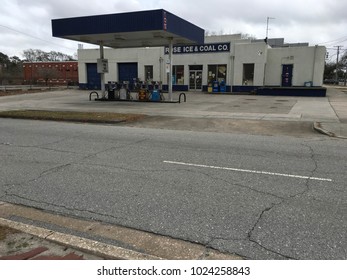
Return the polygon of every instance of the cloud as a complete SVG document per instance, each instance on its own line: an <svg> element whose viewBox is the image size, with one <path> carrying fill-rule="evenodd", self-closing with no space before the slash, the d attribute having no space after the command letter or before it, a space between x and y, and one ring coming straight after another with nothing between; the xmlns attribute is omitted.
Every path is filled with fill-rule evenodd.
<svg viewBox="0 0 347 280"><path fill-rule="evenodd" d="M284 37L287 42L309 42L313 44L330 41L347 35L347 18L345 14L347 7L347 1L333 0L328 1L322 0L294 0L288 1L270 0L216 0L212 1L192 0L187 1L179 0L105 0L101 1L95 0L61 0L57 1L47 0L2 0L0 15L0 34L2 41L0 52L6 52L10 55L17 55L25 49L30 48L40 48L47 51L55 49L71 54L77 46L76 42L54 38L51 34L51 19L92 15L116 13L163 8L209 31L229 33L247 33L263 39L266 33L266 17L272 17L276 19L270 20L269 31L270 37ZM342 40L341 44L347 44L347 42ZM31 37L41 38L41 41ZM18 32L11 30L11 28L20 31Z"/></svg>

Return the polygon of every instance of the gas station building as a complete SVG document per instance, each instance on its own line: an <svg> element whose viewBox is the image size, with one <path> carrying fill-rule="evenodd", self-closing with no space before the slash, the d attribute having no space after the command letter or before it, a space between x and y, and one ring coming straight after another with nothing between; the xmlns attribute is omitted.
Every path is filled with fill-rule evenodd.
<svg viewBox="0 0 347 280"><path fill-rule="evenodd" d="M100 49L78 49L78 64L79 84L81 89L98 89L108 82L127 83L130 88L139 81L150 83L155 82L162 84L163 90L190 91L233 92L253 91L260 88L271 87L287 89L304 88L316 88L322 86L326 51L325 46L308 46L308 44L285 44L283 39L255 40L242 38L241 34L213 36L204 36L204 30L164 10L149 11L57 20L52 20L53 36L100 45ZM100 58L106 63L104 73L100 74ZM62 20L74 30L66 32L63 27ZM117 21L118 25L110 25L113 19Z"/></svg>
<svg viewBox="0 0 347 280"><path fill-rule="evenodd" d="M307 85L322 86L325 57L325 47L294 46L288 47L283 46L271 47L264 42L254 42L246 39L242 39L240 34L235 35L229 35L205 37L205 44L201 45L173 46L173 63L172 70L174 91L208 91L208 85L216 81L226 84L226 92L248 90L253 87L264 86L303 86ZM155 48L118 49L105 49L105 56L108 60L109 66L109 71L106 75L106 81L128 81L132 83L134 78L138 78L142 81L163 81L164 88L167 83L167 67L166 63L168 60L167 47L157 47ZM96 62L99 55L98 50L80 49L78 53L79 75L79 83L82 88L92 88L100 84L97 77ZM286 71L290 72L286 78Z"/></svg>

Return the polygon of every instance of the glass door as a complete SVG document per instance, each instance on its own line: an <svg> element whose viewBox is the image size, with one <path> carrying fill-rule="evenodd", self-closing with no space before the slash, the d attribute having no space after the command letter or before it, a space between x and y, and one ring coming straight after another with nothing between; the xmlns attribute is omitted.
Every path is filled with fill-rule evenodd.
<svg viewBox="0 0 347 280"><path fill-rule="evenodd" d="M196 90L202 90L202 71L196 71L195 87Z"/></svg>
<svg viewBox="0 0 347 280"><path fill-rule="evenodd" d="M202 66L190 66L189 75L189 90L196 91L201 91L202 89L202 76L203 72L202 70Z"/></svg>

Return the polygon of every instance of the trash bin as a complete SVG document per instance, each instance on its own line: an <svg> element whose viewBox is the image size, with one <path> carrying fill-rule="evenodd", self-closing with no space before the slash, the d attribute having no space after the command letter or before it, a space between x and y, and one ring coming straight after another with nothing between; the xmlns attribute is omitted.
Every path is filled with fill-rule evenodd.
<svg viewBox="0 0 347 280"><path fill-rule="evenodd" d="M156 89L152 91L150 100L153 101L160 101L160 91Z"/></svg>
<svg viewBox="0 0 347 280"><path fill-rule="evenodd" d="M212 91L216 93L217 92L219 92L219 82L218 81L214 81L213 83L213 87Z"/></svg>

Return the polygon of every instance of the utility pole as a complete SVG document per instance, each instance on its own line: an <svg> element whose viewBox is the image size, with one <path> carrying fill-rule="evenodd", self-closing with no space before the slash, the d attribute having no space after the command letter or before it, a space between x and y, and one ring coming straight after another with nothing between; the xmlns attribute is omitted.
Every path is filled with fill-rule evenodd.
<svg viewBox="0 0 347 280"><path fill-rule="evenodd" d="M337 48L337 53L336 68L335 78L335 82L338 86L338 66L339 58L340 48L343 46L333 46Z"/></svg>

